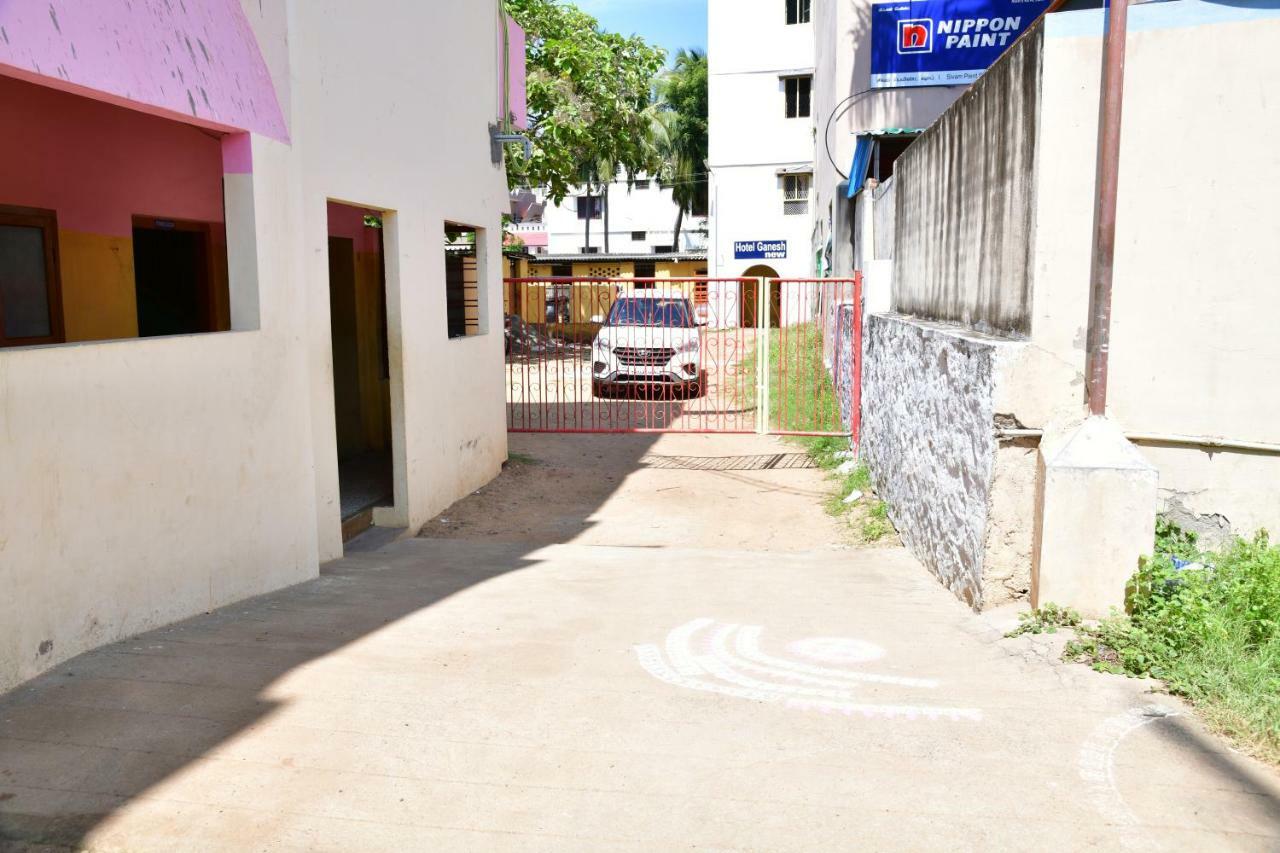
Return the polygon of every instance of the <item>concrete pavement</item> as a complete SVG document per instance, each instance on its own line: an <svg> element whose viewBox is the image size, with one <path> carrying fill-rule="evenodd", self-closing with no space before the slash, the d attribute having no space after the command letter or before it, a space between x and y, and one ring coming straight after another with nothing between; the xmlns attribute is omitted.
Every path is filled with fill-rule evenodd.
<svg viewBox="0 0 1280 853"><path fill-rule="evenodd" d="M755 437L515 437L514 449L544 461L510 480L538 503L537 484L560 483L581 497L533 512L524 536L499 537L477 522L511 503L510 487L499 483L435 521L450 537L408 540L333 564L315 582L82 656L0 701L0 846L5 849L182 850L1260 850L1280 850L1280 789L1275 772L1231 753L1172 698L1147 693L1148 685L1054 662L1041 641L1009 641L961 605L900 549L863 550L846 545L820 507L821 472L755 466L791 448ZM689 470L653 461L737 457L739 470Z"/></svg>

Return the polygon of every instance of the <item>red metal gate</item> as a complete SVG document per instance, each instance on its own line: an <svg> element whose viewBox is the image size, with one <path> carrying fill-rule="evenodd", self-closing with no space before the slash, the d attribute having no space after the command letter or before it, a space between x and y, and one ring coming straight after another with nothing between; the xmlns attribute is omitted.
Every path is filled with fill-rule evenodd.
<svg viewBox="0 0 1280 853"><path fill-rule="evenodd" d="M516 432L697 432L849 435L856 431L860 336L860 280L666 278L514 278L505 280L508 428Z"/></svg>

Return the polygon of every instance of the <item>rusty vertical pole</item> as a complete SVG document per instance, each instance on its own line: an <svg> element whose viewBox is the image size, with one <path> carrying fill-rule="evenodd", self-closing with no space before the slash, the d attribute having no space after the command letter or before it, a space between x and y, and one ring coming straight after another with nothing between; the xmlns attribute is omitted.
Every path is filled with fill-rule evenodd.
<svg viewBox="0 0 1280 853"><path fill-rule="evenodd" d="M1116 220L1126 44L1128 0L1111 0L1105 25L1097 157L1097 178L1087 351L1087 390L1090 415L1102 416L1106 413L1108 384L1113 281L1116 234Z"/></svg>

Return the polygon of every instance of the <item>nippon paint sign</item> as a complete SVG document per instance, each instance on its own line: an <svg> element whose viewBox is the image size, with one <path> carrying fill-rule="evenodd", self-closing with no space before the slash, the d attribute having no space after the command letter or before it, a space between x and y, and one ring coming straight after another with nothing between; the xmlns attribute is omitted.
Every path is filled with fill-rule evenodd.
<svg viewBox="0 0 1280 853"><path fill-rule="evenodd" d="M872 0L872 28L871 87L876 88L910 87L942 85L966 85L978 79L1048 7L1050 0Z"/></svg>
<svg viewBox="0 0 1280 853"><path fill-rule="evenodd" d="M735 259L741 260L750 259L787 259L787 240L749 240L747 241L735 241L734 246Z"/></svg>

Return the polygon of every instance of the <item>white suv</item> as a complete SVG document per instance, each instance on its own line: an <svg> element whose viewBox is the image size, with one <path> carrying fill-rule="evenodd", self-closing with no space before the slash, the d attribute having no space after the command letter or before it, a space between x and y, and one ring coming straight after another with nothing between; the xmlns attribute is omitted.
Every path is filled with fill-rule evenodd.
<svg viewBox="0 0 1280 853"><path fill-rule="evenodd" d="M621 296L613 303L607 317L594 317L592 322L603 323L592 344L592 389L595 396L603 397L614 389L663 387L696 397L705 393L706 379L702 364L702 344L699 326L689 300L684 297L633 292Z"/></svg>

